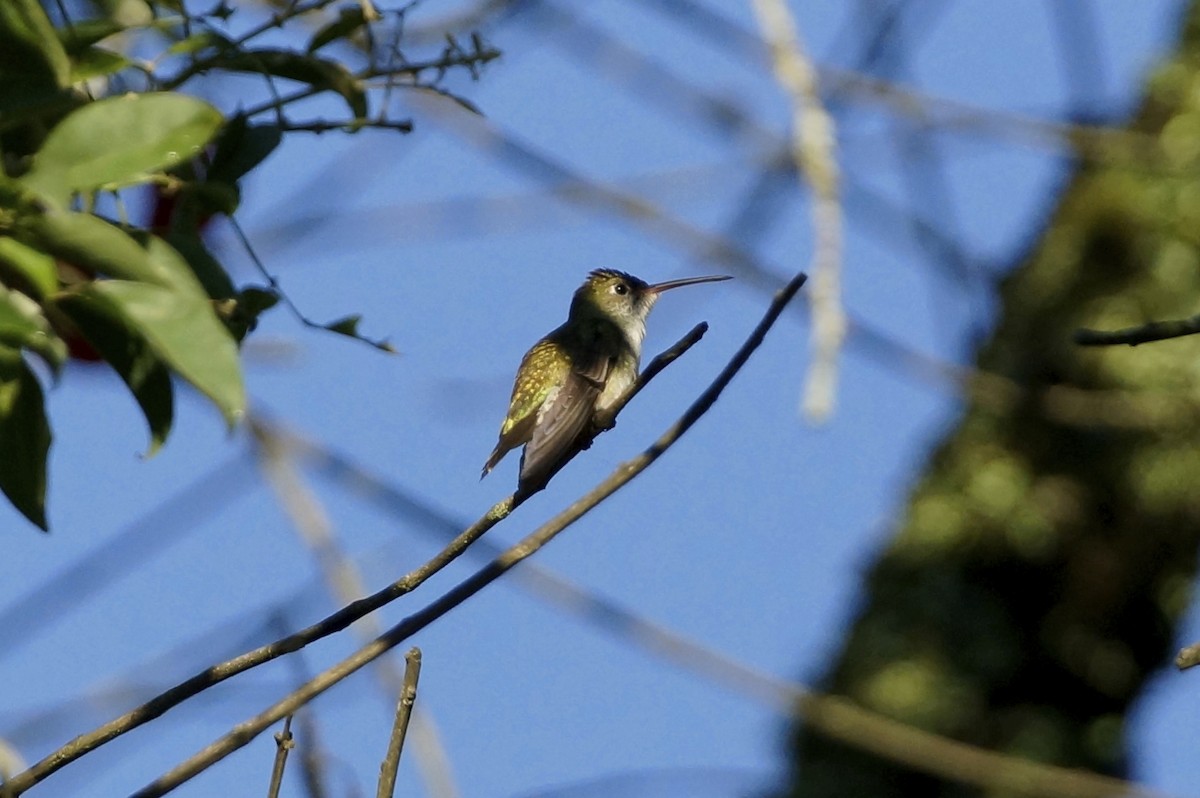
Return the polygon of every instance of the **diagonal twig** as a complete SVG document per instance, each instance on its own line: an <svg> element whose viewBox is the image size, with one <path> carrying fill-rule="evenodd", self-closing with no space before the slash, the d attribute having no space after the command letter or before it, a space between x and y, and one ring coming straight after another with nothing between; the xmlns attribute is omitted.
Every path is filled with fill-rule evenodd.
<svg viewBox="0 0 1200 798"><path fill-rule="evenodd" d="M420 648L414 647L405 655L406 665L403 683L397 706L395 718L386 755L382 764L377 790L377 798L393 798L398 766L415 700L422 661Z"/></svg>
<svg viewBox="0 0 1200 798"><path fill-rule="evenodd" d="M118 737L160 716L177 705L207 689L238 674L300 649L315 641L339 632L366 615L411 592L460 556L468 546L505 518L531 495L532 491L520 496L514 494L498 502L476 522L458 535L432 559L375 593L347 604L320 621L297 632L207 668L117 718L75 738L51 753L6 784L17 796L63 767ZM644 370L630 390L630 396L641 390L655 375L685 352L703 336L708 325L700 324L675 345L662 353ZM603 430L592 430L593 436Z"/></svg>
<svg viewBox="0 0 1200 798"><path fill-rule="evenodd" d="M150 798L163 795L247 744L275 722L306 703L439 619L539 550L570 525L641 473L668 449L711 408L725 388L762 342L766 334L807 279L805 273L798 273L775 297L758 325L711 384L667 431L638 456L620 466L594 489L513 546L485 567L418 612L411 615L353 654L320 674L258 715L245 721L135 794L136 798Z"/></svg>

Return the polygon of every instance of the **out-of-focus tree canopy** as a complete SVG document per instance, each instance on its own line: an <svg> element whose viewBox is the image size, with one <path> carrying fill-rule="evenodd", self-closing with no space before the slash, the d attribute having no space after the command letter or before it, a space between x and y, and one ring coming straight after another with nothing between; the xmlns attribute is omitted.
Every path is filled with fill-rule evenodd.
<svg viewBox="0 0 1200 798"><path fill-rule="evenodd" d="M1178 49L1149 76L1141 105L1124 133L1113 131L1102 148L1089 147L1043 229L1002 286L999 326L978 355L969 403L959 423L930 458L894 536L867 576L863 608L823 686L879 712L923 728L1020 757L1119 775L1126 772L1125 722L1128 711L1152 672L1166 664L1175 624L1190 599L1200 533L1200 418L1194 400L1200 390L1195 337L1131 347L1083 348L1073 341L1079 328L1111 329L1150 320L1192 316L1200 289L1200 147L1200 8L1193 7L1180 20ZM917 775L800 729L796 738L793 796L966 795L978 791Z"/></svg>

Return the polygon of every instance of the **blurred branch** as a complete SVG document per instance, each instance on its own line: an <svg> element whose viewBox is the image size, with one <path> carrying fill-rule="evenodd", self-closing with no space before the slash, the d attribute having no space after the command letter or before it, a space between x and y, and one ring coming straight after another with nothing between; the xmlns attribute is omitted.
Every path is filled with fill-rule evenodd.
<svg viewBox="0 0 1200 798"><path fill-rule="evenodd" d="M0 612L0 657L13 653L61 620L74 608L84 604L114 581L136 571L146 560L182 539L216 514L229 510L259 485L248 468L249 460L242 452L221 462L113 534L105 536L106 542L16 599Z"/></svg>
<svg viewBox="0 0 1200 798"><path fill-rule="evenodd" d="M339 546L328 516L313 490L306 485L296 466L294 447L269 424L252 419L250 427L258 447L259 460L265 476L293 527L313 553L336 606L348 605L368 592L358 567ZM415 734L432 737L417 745L417 764L428 794L434 796L458 795L440 741L435 738L432 723L416 725ZM405 679L391 658L380 658L374 670L384 694L389 700L404 690ZM381 634L383 630L373 612L357 620L352 628L363 643Z"/></svg>
<svg viewBox="0 0 1200 798"><path fill-rule="evenodd" d="M1176 667L1181 670L1185 670L1200 665L1200 641L1180 650L1175 660Z"/></svg>
<svg viewBox="0 0 1200 798"><path fill-rule="evenodd" d="M800 720L819 733L929 774L976 786L991 792L1035 796L1072 796L1076 798L1109 798L1113 796L1153 795L1130 783L1100 775L1040 763L962 743L898 722L841 698L813 692L806 686L774 677L642 617L613 602L592 595L551 573L531 568L521 572L554 601L554 605L592 621L629 643L695 674L754 699L787 716Z"/></svg>
<svg viewBox="0 0 1200 798"><path fill-rule="evenodd" d="M922 127L1003 138L1031 146L1057 148L1067 147L1086 160L1101 162L1121 161L1164 170L1172 169L1157 138L1128 128L1047 120L1004 110L993 109L929 94L894 81L880 79L857 71L817 64L814 69L827 101L867 103L916 120ZM645 4L635 0L627 0L631 5L660 14L718 48L742 60L771 67L769 52L762 39L710 6L690 0L675 0ZM411 27L407 32L412 41L432 42L449 30L478 29L504 14L550 14L560 22L568 12L545 0L484 0L464 11L425 25ZM661 93L656 103L670 103L676 100L670 93ZM585 19L574 24L586 25Z"/></svg>
<svg viewBox="0 0 1200 798"><path fill-rule="evenodd" d="M1079 329L1075 335L1075 343L1086 346L1101 346L1122 345L1137 346L1141 344L1200 333L1200 314L1186 319L1146 323L1148 324L1111 331L1104 331L1088 329Z"/></svg>
<svg viewBox="0 0 1200 798"><path fill-rule="evenodd" d="M816 69L827 99L867 102L913 118L929 127L1008 139L1025 144L1044 147L1068 146L1076 154L1090 161L1125 163L1176 172L1166 157L1158 137L1128 128L1047 120L935 96L892 81L881 80L855 71L820 65ZM646 9L661 13L685 29L689 29L714 46L747 61L770 65L769 54L761 39L712 7L694 0L673 0L644 5ZM625 0L640 6L637 0Z"/></svg>
<svg viewBox="0 0 1200 798"><path fill-rule="evenodd" d="M321 743L315 712L309 708L298 714L299 732L302 742L300 749L301 781L305 785L306 798L325 798L331 793L326 784L328 777L328 756Z"/></svg>
<svg viewBox="0 0 1200 798"><path fill-rule="evenodd" d="M942 360L917 349L852 315L847 317L849 340L886 367L934 384L952 387L988 408L1005 409L1034 396L1047 418L1071 425L1111 424L1118 427L1167 429L1189 422L1197 416L1197 407L1185 398L1142 391L1092 391L1064 386L1030 387L1009 377ZM425 117L439 121L490 156L537 181L552 186L555 197L573 205L602 209L695 257L733 270L743 280L758 289L777 290L782 282L766 262L720 234L709 232L671 214L643 196L595 181L501 129L487 119L460 113L443 103L426 104Z"/></svg>
<svg viewBox="0 0 1200 798"><path fill-rule="evenodd" d="M396 710L396 714L386 755L381 766L381 771L377 789L377 798L393 798L397 771L411 714L415 700L422 659L420 648L414 647L405 655L406 665L405 675Z"/></svg>
<svg viewBox="0 0 1200 798"><path fill-rule="evenodd" d="M810 693L804 686L780 680L691 640L642 616L614 600L582 587L534 562L526 562L512 577L550 605L577 619L698 675L765 704L782 713L797 714L801 709L794 696ZM363 470L336 453L290 433L277 433L281 442L298 458L316 467L319 473L338 482L350 493L369 500L390 515L424 529L434 529L452 534L463 525L406 494L402 490ZM484 538L467 552L472 556L499 557L503 549ZM1018 774L1005 773L982 786L999 785ZM195 650L207 647L189 640L184 647ZM235 619L234 626L244 629L247 624L244 619ZM282 606L295 604L299 599L292 597L284 600ZM936 759L945 753L935 748L930 755ZM1050 768L1050 772L1067 772L1073 777L1081 774ZM1195 653L1200 656L1200 643Z"/></svg>
<svg viewBox="0 0 1200 798"><path fill-rule="evenodd" d="M498 502L477 521L458 535L438 555L393 583L371 595L351 602L324 619L300 631L208 668L185 680L138 707L103 725L72 740L12 779L13 791L19 794L63 767L116 738L158 717L173 707L215 685L245 671L300 649L313 642L341 631L359 619L414 590L461 555L469 545L506 517L537 490L530 490L521 495L514 494ZM702 337L706 325L699 325L674 346L661 354L645 369L629 392L630 397L640 391L665 366L680 356ZM601 497L605 498L651 463L662 452L657 452ZM386 652L385 648L357 666L354 670ZM693 418L675 437L695 422ZM604 430L591 430L592 438ZM251 426L260 423L252 419Z"/></svg>
<svg viewBox="0 0 1200 798"><path fill-rule="evenodd" d="M665 433L637 457L621 465L594 489L503 553L500 557L421 610L405 619L356 653L323 672L299 689L256 716L247 720L137 793L142 798L161 795L183 783L245 745L280 718L311 700L446 614L539 550L566 528L630 481L656 460L711 408L725 388L761 343L784 309L806 280L806 275L799 273L776 296L758 325L713 382Z"/></svg>
<svg viewBox="0 0 1200 798"><path fill-rule="evenodd" d="M300 779L304 786L307 798L326 798L330 793L327 786L328 776L328 758L322 746L315 709L310 707L288 716L287 720L295 719L299 726ZM304 656L300 655L291 659L289 665L294 674L293 687L312 678ZM285 609L281 607L270 613L269 627L274 635L286 633L288 627Z"/></svg>
<svg viewBox="0 0 1200 798"><path fill-rule="evenodd" d="M291 729L292 715L288 715L284 720L283 729L275 734L276 750L273 765L271 779L268 791L268 798L278 798L282 783L282 779L289 753L295 746Z"/></svg>
<svg viewBox="0 0 1200 798"><path fill-rule="evenodd" d="M350 603L319 622L290 635L208 668L172 687L142 705L91 731L79 736L50 754L12 780L14 792L19 794L68 764L120 736L158 717L184 701L240 673L300 649L311 643L340 631L367 614L412 591L455 559L475 540L508 515L514 507L512 496L495 504L478 522L465 530L432 559L376 593Z"/></svg>
<svg viewBox="0 0 1200 798"><path fill-rule="evenodd" d="M806 54L793 18L784 0L752 0L761 31L769 46L777 80L790 95L792 103L792 156L798 171L804 175L813 190L812 219L814 236L813 281L809 296L812 309L814 357L810 367L804 401L806 413L814 421L823 421L832 411L836 393L838 356L845 338L847 324L840 294L840 279L842 252L842 211L839 196L839 171L835 156L836 136L834 122L822 104L814 67Z"/></svg>
<svg viewBox="0 0 1200 798"><path fill-rule="evenodd" d="M10 744L6 739L0 737L0 798L13 798L16 794L10 780L11 775L15 772L24 767L24 763L15 747Z"/></svg>
<svg viewBox="0 0 1200 798"><path fill-rule="evenodd" d="M306 132L319 135L330 131L353 132L366 128L398 131L402 133L412 133L414 123L410 120L364 119L351 119L338 121L318 120L304 123L292 122L286 122L278 126L282 132Z"/></svg>

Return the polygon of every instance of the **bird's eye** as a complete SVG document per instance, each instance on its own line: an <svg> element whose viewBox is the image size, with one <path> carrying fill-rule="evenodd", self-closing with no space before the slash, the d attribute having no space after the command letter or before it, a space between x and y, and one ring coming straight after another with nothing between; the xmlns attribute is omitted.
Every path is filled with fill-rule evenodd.
<svg viewBox="0 0 1200 798"><path fill-rule="evenodd" d="M623 283L617 283L613 289L616 294L621 295L626 295L629 289L627 285Z"/></svg>

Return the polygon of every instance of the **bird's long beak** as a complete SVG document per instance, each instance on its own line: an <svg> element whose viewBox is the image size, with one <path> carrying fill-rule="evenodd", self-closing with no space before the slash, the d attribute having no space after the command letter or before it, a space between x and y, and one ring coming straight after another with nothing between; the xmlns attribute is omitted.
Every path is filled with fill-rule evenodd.
<svg viewBox="0 0 1200 798"><path fill-rule="evenodd" d="M684 286L702 283L725 281L733 278L730 276L719 275L715 276L706 276L686 278L663 282L649 285L646 290L649 294L658 294L664 291Z"/></svg>

